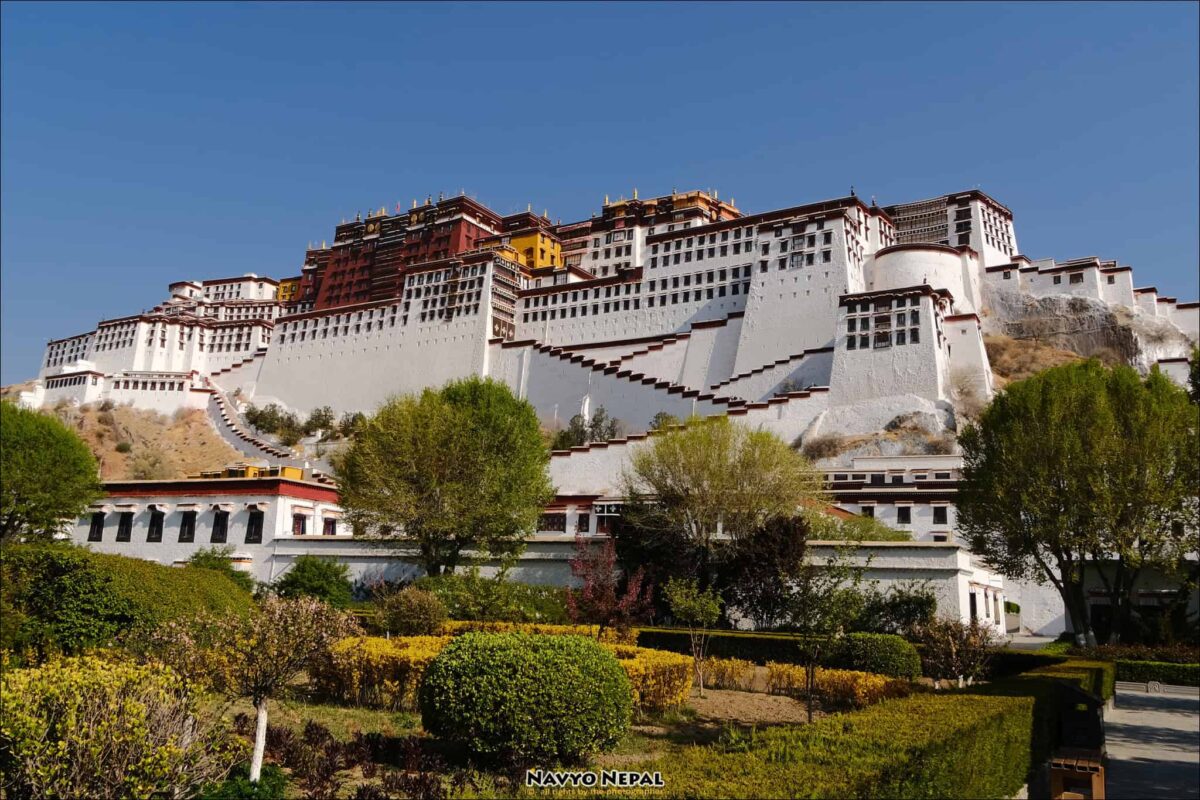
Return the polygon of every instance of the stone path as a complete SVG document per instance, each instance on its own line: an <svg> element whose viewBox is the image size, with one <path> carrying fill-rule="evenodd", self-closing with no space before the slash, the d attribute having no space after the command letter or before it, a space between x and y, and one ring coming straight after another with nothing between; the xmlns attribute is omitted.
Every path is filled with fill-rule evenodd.
<svg viewBox="0 0 1200 800"><path fill-rule="evenodd" d="M1106 715L1105 725L1108 760L1106 779L1106 795L1111 800L1190 798L1200 797L1200 697L1175 694L1150 694L1118 690L1115 710Z"/></svg>

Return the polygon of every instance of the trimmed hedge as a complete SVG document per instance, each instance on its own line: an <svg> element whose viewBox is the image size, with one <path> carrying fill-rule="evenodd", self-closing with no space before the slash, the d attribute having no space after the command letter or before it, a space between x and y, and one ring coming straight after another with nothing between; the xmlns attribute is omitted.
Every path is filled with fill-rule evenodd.
<svg viewBox="0 0 1200 800"><path fill-rule="evenodd" d="M352 637L338 641L311 671L315 688L320 695L342 703L395 710L403 708L415 709L420 682L429 664L450 641L448 636L415 636L386 639L377 637Z"/></svg>
<svg viewBox="0 0 1200 800"><path fill-rule="evenodd" d="M574 761L613 748L628 729L632 710L630 682L615 657L594 641L575 636L471 633L454 639L428 666L419 693L423 727L428 731L485 759L497 759L519 764Z"/></svg>
<svg viewBox="0 0 1200 800"><path fill-rule="evenodd" d="M911 681L866 672L832 669L817 667L815 677L817 694L829 704L842 708L863 708L886 699L906 697L918 689ZM793 696L804 691L806 681L805 668L797 665L772 662L767 664L767 689L769 693Z"/></svg>
<svg viewBox="0 0 1200 800"><path fill-rule="evenodd" d="M1068 681L1106 701L1110 700L1115 694L1115 665L1111 662L1071 659L1061 663L1043 666L1025 673L1019 677L1026 679L1033 678L1047 678Z"/></svg>
<svg viewBox="0 0 1200 800"><path fill-rule="evenodd" d="M450 620L441 625L441 634L455 636L470 632L505 633L523 633L533 635L576 635L596 639L600 626L594 625L552 624L534 623L520 623L493 621ZM636 635L631 631L628 636L622 637L616 629L608 627L600 638L602 642L623 644L632 646L636 644Z"/></svg>
<svg viewBox="0 0 1200 800"><path fill-rule="evenodd" d="M56 652L77 653L90 647L110 645L118 636L132 630L151 628L166 621L191 618L200 611L222 616L247 614L254 603L251 595L228 576L218 571L191 566L172 567L141 559L92 552L84 548L61 545L9 545L0 550L0 581L5 634L0 646L20 651L31 649L43 656Z"/></svg>
<svg viewBox="0 0 1200 800"><path fill-rule="evenodd" d="M888 634L850 633L845 638L827 660L827 665L832 667L913 680L921 676L921 660L916 648L902 637Z"/></svg>
<svg viewBox="0 0 1200 800"><path fill-rule="evenodd" d="M661 771L670 797L773 797L1005 797L1014 795L1025 783L1030 770L1029 732L1033 723L1034 699L1029 697L991 697L946 692L918 695L875 705L856 713L832 715L805 726L773 728L720 746L688 748L657 761L628 768Z"/></svg>
<svg viewBox="0 0 1200 800"><path fill-rule="evenodd" d="M745 659L764 666L768 661L795 662L801 657L794 637L777 633L742 632L719 630L711 632L707 653L709 657ZM692 652L687 630L670 628L642 628L637 630L637 646L688 654Z"/></svg>
<svg viewBox="0 0 1200 800"><path fill-rule="evenodd" d="M1170 685L1200 687L1200 664L1184 664L1161 662L1120 660L1115 663L1116 680L1144 683L1154 681Z"/></svg>
<svg viewBox="0 0 1200 800"><path fill-rule="evenodd" d="M901 637L893 634L851 633L846 636L841 647L829 650L821 658L823 666L884 674L896 677L915 678L920 676L920 657L915 647ZM761 666L770 662L801 663L802 657L797 637L781 633L723 631L712 631L707 656L714 658L732 658L748 660ZM690 638L685 630L666 628L642 628L637 631L638 646L687 654L691 653Z"/></svg>
<svg viewBox="0 0 1200 800"><path fill-rule="evenodd" d="M617 644L601 645L616 657L630 682L634 707L641 711L662 711L679 706L690 696L694 676L693 661L691 657L669 652Z"/></svg>

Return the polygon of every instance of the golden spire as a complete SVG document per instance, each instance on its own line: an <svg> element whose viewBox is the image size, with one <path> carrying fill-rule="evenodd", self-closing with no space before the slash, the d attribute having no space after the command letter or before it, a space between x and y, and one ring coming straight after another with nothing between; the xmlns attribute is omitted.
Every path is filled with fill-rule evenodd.
<svg viewBox="0 0 1200 800"><path fill-rule="evenodd" d="M636 200L638 199L638 190L635 186L633 189L633 199Z"/></svg>
<svg viewBox="0 0 1200 800"><path fill-rule="evenodd" d="M609 195L605 193L604 200L604 204L605 206L609 205Z"/></svg>

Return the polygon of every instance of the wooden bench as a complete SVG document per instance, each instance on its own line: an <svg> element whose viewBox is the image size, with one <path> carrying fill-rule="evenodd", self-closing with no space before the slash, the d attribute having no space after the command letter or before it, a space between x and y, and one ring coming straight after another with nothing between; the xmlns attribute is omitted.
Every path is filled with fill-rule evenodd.
<svg viewBox="0 0 1200 800"><path fill-rule="evenodd" d="M1105 774L1102 751L1093 749L1073 748L1062 748L1054 753L1050 760L1050 795L1055 800L1082 800L1086 798L1093 800L1105 800Z"/></svg>

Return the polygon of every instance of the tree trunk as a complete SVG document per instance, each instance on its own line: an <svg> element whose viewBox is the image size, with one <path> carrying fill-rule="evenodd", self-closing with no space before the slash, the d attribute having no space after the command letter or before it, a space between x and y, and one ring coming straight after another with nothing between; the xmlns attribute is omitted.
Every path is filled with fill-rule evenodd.
<svg viewBox="0 0 1200 800"><path fill-rule="evenodd" d="M1097 643L1096 636L1092 628L1085 591L1081 582L1064 579L1062 591L1063 598L1071 623L1076 645L1083 647L1095 647Z"/></svg>
<svg viewBox="0 0 1200 800"><path fill-rule="evenodd" d="M257 783L260 779L265 751L268 721L267 699L264 698L255 702L256 714L256 722L255 739L249 778L252 783Z"/></svg>

